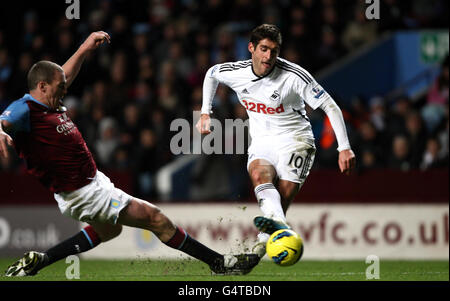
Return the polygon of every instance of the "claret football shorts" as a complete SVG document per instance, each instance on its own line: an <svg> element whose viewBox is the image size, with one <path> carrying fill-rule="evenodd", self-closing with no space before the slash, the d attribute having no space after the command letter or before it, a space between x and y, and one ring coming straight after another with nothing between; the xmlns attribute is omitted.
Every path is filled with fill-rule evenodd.
<svg viewBox="0 0 450 301"><path fill-rule="evenodd" d="M84 222L99 222L116 224L120 211L128 205L132 197L121 190L115 187L108 177L101 172L97 170L96 175L91 183L77 190L70 192L55 193L54 196L62 213L75 219Z"/></svg>
<svg viewBox="0 0 450 301"><path fill-rule="evenodd" d="M312 167L314 161L316 150L314 142L298 138L280 136L276 137L266 137L253 139L248 151L247 171L251 162L258 159L262 159L269 162L276 170L278 178L282 180L286 180L292 182L299 183L301 187L304 183Z"/></svg>

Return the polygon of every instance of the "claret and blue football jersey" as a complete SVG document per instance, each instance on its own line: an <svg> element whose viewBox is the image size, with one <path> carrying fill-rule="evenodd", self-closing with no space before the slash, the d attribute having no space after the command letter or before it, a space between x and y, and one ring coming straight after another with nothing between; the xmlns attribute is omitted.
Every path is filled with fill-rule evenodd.
<svg viewBox="0 0 450 301"><path fill-rule="evenodd" d="M96 172L97 168L92 155L78 129L65 112L52 109L35 99L29 94L25 94L22 98L12 102L0 116L0 120L5 120L13 125L8 132L12 137L16 150L20 157L25 159L27 166L27 171L38 178L42 184L54 192L73 191L90 183Z"/></svg>

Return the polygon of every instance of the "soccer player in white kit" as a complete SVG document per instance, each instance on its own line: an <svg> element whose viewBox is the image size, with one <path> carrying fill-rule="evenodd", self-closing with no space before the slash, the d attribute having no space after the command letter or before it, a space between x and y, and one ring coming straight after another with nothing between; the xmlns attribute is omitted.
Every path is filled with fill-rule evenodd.
<svg viewBox="0 0 450 301"><path fill-rule="evenodd" d="M275 25L263 24L252 31L248 49L251 54L250 60L213 65L207 72L203 84L203 100L200 118L196 126L202 135L210 133L210 113L212 113L212 101L219 83L226 85L235 91L241 104L246 108L249 119L249 128L251 139L251 144L248 150L248 158L247 167L258 203L264 215L255 217L254 224L261 232L252 251L262 258L265 253L265 245L270 235L277 230L290 227L286 222L286 211L308 176L314 160L316 150L310 122L306 114L305 103L313 109L321 108L329 118L337 139L339 156L338 163L341 172L348 175L355 166L355 157L348 139L342 112L330 95L324 90L306 70L295 64L278 57L282 41L281 33Z"/></svg>

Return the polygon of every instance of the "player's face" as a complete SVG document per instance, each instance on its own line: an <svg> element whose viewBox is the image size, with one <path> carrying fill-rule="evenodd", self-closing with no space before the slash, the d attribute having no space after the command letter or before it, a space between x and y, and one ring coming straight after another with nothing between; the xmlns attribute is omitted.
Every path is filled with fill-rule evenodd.
<svg viewBox="0 0 450 301"><path fill-rule="evenodd" d="M66 78L64 72L62 72L56 71L54 79L52 83L48 84L48 88L46 91L46 96L48 105L52 108L55 109L59 107L61 99L64 97L67 91L66 88Z"/></svg>
<svg viewBox="0 0 450 301"><path fill-rule="evenodd" d="M279 54L280 49L279 45L275 42L266 38L262 40L255 46L250 42L248 46L248 50L249 50L252 56L252 63L254 72L259 76L263 76L270 72L274 65Z"/></svg>

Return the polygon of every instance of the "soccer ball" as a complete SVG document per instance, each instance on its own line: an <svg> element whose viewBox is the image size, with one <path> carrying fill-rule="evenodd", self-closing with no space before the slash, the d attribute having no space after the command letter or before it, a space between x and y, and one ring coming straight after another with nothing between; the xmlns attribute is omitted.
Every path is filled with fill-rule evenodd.
<svg viewBox="0 0 450 301"><path fill-rule="evenodd" d="M277 231L272 234L266 244L266 249L267 255L271 258L273 262L281 266L289 266L294 264L299 261L303 254L303 242L301 237L297 233L292 230L288 229L283 229Z"/></svg>

